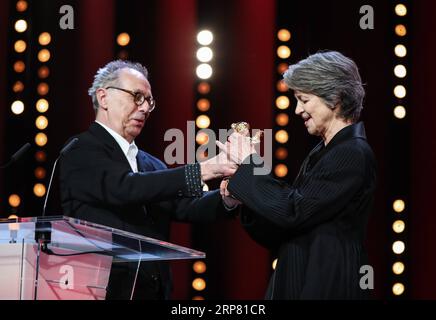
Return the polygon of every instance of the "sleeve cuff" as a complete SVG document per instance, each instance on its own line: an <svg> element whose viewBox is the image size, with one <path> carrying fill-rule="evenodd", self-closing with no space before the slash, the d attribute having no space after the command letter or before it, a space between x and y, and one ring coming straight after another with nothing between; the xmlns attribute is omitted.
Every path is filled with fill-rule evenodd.
<svg viewBox="0 0 436 320"><path fill-rule="evenodd" d="M189 164L185 166L185 180L187 188L187 196L190 197L202 197L203 195L203 190L201 176L201 171L199 162L194 164Z"/></svg>

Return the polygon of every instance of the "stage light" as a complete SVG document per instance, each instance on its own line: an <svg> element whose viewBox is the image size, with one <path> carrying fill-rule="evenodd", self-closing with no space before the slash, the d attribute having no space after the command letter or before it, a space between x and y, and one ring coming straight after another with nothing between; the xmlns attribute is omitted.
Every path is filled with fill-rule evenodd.
<svg viewBox="0 0 436 320"><path fill-rule="evenodd" d="M282 59L286 59L290 57L291 53L290 47L283 45L277 49L277 53L278 57Z"/></svg>
<svg viewBox="0 0 436 320"><path fill-rule="evenodd" d="M13 66L14 71L18 73L21 73L25 71L25 63L23 61L19 60L20 61L16 61Z"/></svg>
<svg viewBox="0 0 436 320"><path fill-rule="evenodd" d="M286 96L279 96L276 100L276 104L277 108L282 109L280 110L284 110L288 108L289 108L290 102L289 98Z"/></svg>
<svg viewBox="0 0 436 320"><path fill-rule="evenodd" d="M283 80L279 80L277 83L276 87L277 91L282 92L282 93L287 92L289 88L287 86Z"/></svg>
<svg viewBox="0 0 436 320"><path fill-rule="evenodd" d="M212 60L213 56L213 51L208 47L203 47L199 49L198 49L196 54L197 58L200 62L209 62Z"/></svg>
<svg viewBox="0 0 436 320"><path fill-rule="evenodd" d="M396 56L402 58L406 56L407 54L407 49L404 45L400 44L399 44L395 46L394 51Z"/></svg>
<svg viewBox="0 0 436 320"><path fill-rule="evenodd" d="M40 115L42 116L38 116L35 122L36 127L41 130L43 130L47 128L48 124L48 119L44 116Z"/></svg>
<svg viewBox="0 0 436 320"><path fill-rule="evenodd" d="M39 99L36 104L36 108L38 112L43 113L47 112L47 111L49 108L49 104L47 100L45 99Z"/></svg>
<svg viewBox="0 0 436 320"><path fill-rule="evenodd" d="M208 79L212 76L213 72L212 67L208 64L201 64L197 67L196 72L197 76L201 79Z"/></svg>
<svg viewBox="0 0 436 320"><path fill-rule="evenodd" d="M49 91L49 87L47 83L40 83L37 88L37 91L39 95L43 96L47 95Z"/></svg>
<svg viewBox="0 0 436 320"><path fill-rule="evenodd" d="M18 53L23 53L26 49L27 45L25 41L21 40L19 40L15 42L14 46L14 50Z"/></svg>
<svg viewBox="0 0 436 320"><path fill-rule="evenodd" d="M210 118L208 116L204 115L199 115L196 120L196 124L198 128L203 129L208 128L210 125Z"/></svg>
<svg viewBox="0 0 436 320"><path fill-rule="evenodd" d="M272 265L272 269L275 270L276 270L278 259L277 258L273 260Z"/></svg>
<svg viewBox="0 0 436 320"><path fill-rule="evenodd" d="M198 110L204 112L208 111L210 108L210 101L208 99L204 98L198 100L197 105Z"/></svg>
<svg viewBox="0 0 436 320"><path fill-rule="evenodd" d="M7 219L12 220L13 219L17 220L19 217L17 215L13 214L11 215L9 215Z"/></svg>
<svg viewBox="0 0 436 320"><path fill-rule="evenodd" d="M47 49L43 49L39 51L38 55L38 59L39 61L44 63L48 61L49 60L51 55L49 50Z"/></svg>
<svg viewBox="0 0 436 320"><path fill-rule="evenodd" d="M206 82L200 82L198 85L197 89L199 93L205 95L209 93L211 88L210 89L210 85Z"/></svg>
<svg viewBox="0 0 436 320"><path fill-rule="evenodd" d="M394 274L399 275L403 273L405 269L405 265L401 262L395 262L392 267L392 270Z"/></svg>
<svg viewBox="0 0 436 320"><path fill-rule="evenodd" d="M394 94L397 98L401 99L405 97L406 95L406 88L402 85L397 85L394 89Z"/></svg>
<svg viewBox="0 0 436 320"><path fill-rule="evenodd" d="M37 167L34 172L34 174L36 178L41 180L45 178L46 176L46 171L45 169L41 167Z"/></svg>
<svg viewBox="0 0 436 320"><path fill-rule="evenodd" d="M46 66L41 66L38 70L38 74L39 78L44 79L45 79L49 76L50 72L49 68Z"/></svg>
<svg viewBox="0 0 436 320"><path fill-rule="evenodd" d="M289 68L289 64L285 63L281 63L277 66L277 70L280 75L284 74L288 69Z"/></svg>
<svg viewBox="0 0 436 320"><path fill-rule="evenodd" d="M285 177L288 173L288 169L286 165L282 164L277 164L274 171L276 176L280 178L281 178Z"/></svg>
<svg viewBox="0 0 436 320"><path fill-rule="evenodd" d="M13 86L12 89L14 93L19 93L23 91L24 91L24 84L20 81L16 81Z"/></svg>
<svg viewBox="0 0 436 320"><path fill-rule="evenodd" d="M41 183L37 183L36 185L35 183L33 190L34 194L38 197L43 197L45 195L46 191L46 187L42 184Z"/></svg>
<svg viewBox="0 0 436 320"><path fill-rule="evenodd" d="M16 10L19 12L23 12L27 10L28 6L27 2L23 0L21 0L17 2L16 6Z"/></svg>
<svg viewBox="0 0 436 320"><path fill-rule="evenodd" d="M287 149L286 149L282 147L278 148L275 152L275 157L279 160L284 160L288 157L288 153Z"/></svg>
<svg viewBox="0 0 436 320"><path fill-rule="evenodd" d="M127 50L121 50L118 54L118 58L122 60L127 60L129 56L129 54Z"/></svg>
<svg viewBox="0 0 436 320"><path fill-rule="evenodd" d="M407 70L405 66L400 64L400 65L395 66L394 71L395 76L399 78L403 78L406 77L407 73Z"/></svg>
<svg viewBox="0 0 436 320"><path fill-rule="evenodd" d="M405 16L407 13L407 7L403 4L397 4L395 7L395 13L399 16Z"/></svg>
<svg viewBox="0 0 436 320"><path fill-rule="evenodd" d="M398 199L393 202L393 210L398 213L400 213L404 211L405 207L405 202L403 200L399 199Z"/></svg>
<svg viewBox="0 0 436 320"><path fill-rule="evenodd" d="M196 136L196 142L200 145L202 145L208 143L209 139L209 137L205 132L201 132L200 130Z"/></svg>
<svg viewBox="0 0 436 320"><path fill-rule="evenodd" d="M289 121L289 117L288 115L284 113L281 113L276 116L276 123L280 126L284 126L288 125Z"/></svg>
<svg viewBox="0 0 436 320"><path fill-rule="evenodd" d="M44 32L40 34L38 39L39 43L41 46L45 46L51 43L51 37L50 33L46 32Z"/></svg>
<svg viewBox="0 0 436 320"><path fill-rule="evenodd" d="M288 133L284 130L280 130L276 132L275 137L276 141L282 144L286 143L288 141L289 137Z"/></svg>
<svg viewBox="0 0 436 320"><path fill-rule="evenodd" d="M39 132L35 137L35 142L38 146L42 147L46 145L48 140L47 135L45 133Z"/></svg>
<svg viewBox="0 0 436 320"><path fill-rule="evenodd" d="M193 265L193 269L195 273L201 274L205 272L206 272L206 264L202 261L196 261Z"/></svg>
<svg viewBox="0 0 436 320"><path fill-rule="evenodd" d="M402 241L395 241L392 246L392 249L395 254L402 254L405 250L405 243Z"/></svg>
<svg viewBox="0 0 436 320"><path fill-rule="evenodd" d="M395 283L392 288L392 291L394 295L398 296L403 294L405 290L405 288L403 284L401 283Z"/></svg>
<svg viewBox="0 0 436 320"><path fill-rule="evenodd" d="M290 40L291 38L291 33L286 29L280 29L277 34L278 39L283 42L286 42Z"/></svg>
<svg viewBox="0 0 436 320"><path fill-rule="evenodd" d="M24 111L24 107L25 107L23 102L19 100L17 100L13 102L11 106L11 110L14 114L18 115L23 113Z"/></svg>
<svg viewBox="0 0 436 320"><path fill-rule="evenodd" d="M401 119L405 118L406 114L406 109L402 106L396 106L394 109L394 116L399 119Z"/></svg>
<svg viewBox="0 0 436 320"><path fill-rule="evenodd" d="M205 300L204 297L200 296L195 296L191 299L193 300L196 301L194 300L200 301Z"/></svg>
<svg viewBox="0 0 436 320"><path fill-rule="evenodd" d="M10 206L14 208L20 207L19 206L21 202L21 200L19 196L15 194L11 194L13 195L10 195L8 201Z"/></svg>
<svg viewBox="0 0 436 320"><path fill-rule="evenodd" d="M192 285L193 288L198 291L203 291L206 287L206 282L201 278L197 278L193 280Z"/></svg>
<svg viewBox="0 0 436 320"><path fill-rule="evenodd" d="M402 37L406 35L407 33L407 31L406 27L402 24L397 24L395 28L395 32L398 36Z"/></svg>
<svg viewBox="0 0 436 320"><path fill-rule="evenodd" d="M130 35L127 33L120 33L117 38L117 42L119 46L127 46L130 42Z"/></svg>
<svg viewBox="0 0 436 320"><path fill-rule="evenodd" d="M213 33L208 30L202 30L204 31L200 31L197 36L197 40L200 45L206 46L210 45L213 41Z"/></svg>
<svg viewBox="0 0 436 320"><path fill-rule="evenodd" d="M27 29L27 22L25 20L21 19L17 21L16 21L15 25L15 29L18 33L22 33L26 31Z"/></svg>
<svg viewBox="0 0 436 320"><path fill-rule="evenodd" d="M41 163L46 161L47 157L46 153L43 151L39 151L35 153L35 157L36 161Z"/></svg>
<svg viewBox="0 0 436 320"><path fill-rule="evenodd" d="M396 233L400 233L404 232L405 228L405 224L404 221L400 220L396 220L393 224L392 227L394 232Z"/></svg>

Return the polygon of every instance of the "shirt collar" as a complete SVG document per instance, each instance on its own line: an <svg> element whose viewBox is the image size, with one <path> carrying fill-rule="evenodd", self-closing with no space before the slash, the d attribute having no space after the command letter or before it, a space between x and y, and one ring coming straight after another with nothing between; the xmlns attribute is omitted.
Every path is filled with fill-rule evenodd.
<svg viewBox="0 0 436 320"><path fill-rule="evenodd" d="M128 141L116 132L107 126L100 122L96 120L95 122L102 126L116 141L119 145L125 155L127 156L129 149L133 149L134 153L135 158L138 152L138 149L134 141L133 141L130 145Z"/></svg>

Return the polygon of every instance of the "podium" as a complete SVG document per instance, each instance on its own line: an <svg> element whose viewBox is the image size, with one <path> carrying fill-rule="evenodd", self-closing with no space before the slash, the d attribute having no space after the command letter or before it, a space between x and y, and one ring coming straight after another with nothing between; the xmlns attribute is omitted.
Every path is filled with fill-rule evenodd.
<svg viewBox="0 0 436 320"><path fill-rule="evenodd" d="M194 259L205 258L204 253L170 243L74 218L62 216L37 217L0 220L0 300L105 300L111 269L114 265L130 263L136 263L138 271L140 265L148 261ZM125 281L130 281L133 295L137 273Z"/></svg>

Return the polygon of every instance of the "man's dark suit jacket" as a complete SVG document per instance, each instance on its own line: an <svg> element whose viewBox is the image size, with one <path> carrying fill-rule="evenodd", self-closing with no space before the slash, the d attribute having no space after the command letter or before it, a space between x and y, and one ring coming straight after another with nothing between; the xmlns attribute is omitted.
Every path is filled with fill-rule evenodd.
<svg viewBox="0 0 436 320"><path fill-rule="evenodd" d="M237 198L244 202L247 208L241 215L243 225L254 240L278 253L278 261L275 272L271 278L266 295L266 299L356 299L368 297L368 290L360 289L359 282L361 277L360 268L368 263L363 245L368 216L371 212L376 181L376 167L374 155L366 139L363 122L346 127L338 132L325 148L323 142L317 145L304 161L299 173L292 186L279 181L268 175L253 175L254 163L242 165L230 181L228 187L229 191Z"/></svg>
<svg viewBox="0 0 436 320"><path fill-rule="evenodd" d="M62 207L65 215L162 240L168 241L171 220L197 222L212 222L225 211L218 191L210 192L199 198L189 198L185 177L184 167L167 169L164 163L147 153L140 150L137 155L138 173L133 173L126 157L118 144L110 134L99 124L93 123L87 131L77 136L79 140L70 151L61 158L60 167L60 183ZM135 299L154 299L169 298L171 287L169 267L167 263L156 263L143 263L135 291ZM114 270L111 275L108 297L116 299L128 296L131 288L123 277L126 273L133 274L136 266L132 265L125 270ZM114 276L115 273L122 273L119 277Z"/></svg>

